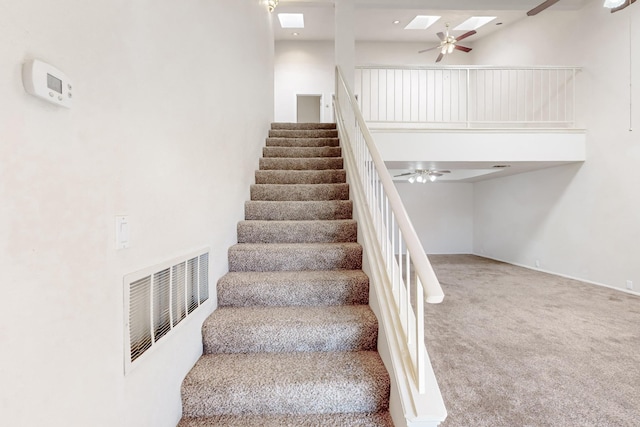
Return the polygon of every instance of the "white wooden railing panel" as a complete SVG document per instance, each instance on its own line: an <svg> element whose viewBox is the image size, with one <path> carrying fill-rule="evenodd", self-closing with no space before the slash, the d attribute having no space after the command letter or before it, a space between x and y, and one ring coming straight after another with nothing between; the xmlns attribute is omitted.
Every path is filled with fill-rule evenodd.
<svg viewBox="0 0 640 427"><path fill-rule="evenodd" d="M572 129L576 127L576 103L578 67L407 67L361 66L356 68L355 81L355 91L365 121L372 123L389 123L420 124L426 127L481 128L551 128Z"/></svg>

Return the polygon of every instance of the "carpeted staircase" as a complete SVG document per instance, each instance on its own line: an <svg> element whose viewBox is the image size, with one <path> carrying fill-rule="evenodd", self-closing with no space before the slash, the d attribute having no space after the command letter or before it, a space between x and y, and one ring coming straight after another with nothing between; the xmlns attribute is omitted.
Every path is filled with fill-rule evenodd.
<svg viewBox="0 0 640 427"><path fill-rule="evenodd" d="M368 305L368 278L362 271L362 247L356 242L357 225L352 219L352 208L335 124L283 124L273 123L256 176L256 184L251 186L251 200L245 204L245 220L238 224L238 243L229 249L229 273L218 281L218 308L203 324L204 354L187 376L182 384L183 418L178 426L337 426L388 427L393 425L388 413L389 377L376 350L378 327L377 320Z"/></svg>

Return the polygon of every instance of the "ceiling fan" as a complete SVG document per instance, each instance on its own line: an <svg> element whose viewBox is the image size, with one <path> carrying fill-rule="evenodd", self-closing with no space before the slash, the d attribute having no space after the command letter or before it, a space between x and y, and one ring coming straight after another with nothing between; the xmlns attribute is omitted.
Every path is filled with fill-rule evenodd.
<svg viewBox="0 0 640 427"><path fill-rule="evenodd" d="M439 45L426 49L420 51L417 53L422 53L433 50L437 49L441 50L435 62L440 62L443 58L445 54L451 54L455 48L455 50L459 50L464 52L468 52L473 49L466 47L458 45L457 46L457 42L470 36L476 34L476 31L474 30L467 32L456 38L449 33L449 23L446 24L446 33L438 32L437 35L441 41Z"/></svg>
<svg viewBox="0 0 640 427"><path fill-rule="evenodd" d="M413 172L409 172L393 176L396 177L408 177L408 181L411 183L417 182L422 183L426 183L429 179L429 181L434 182L437 178L449 173L450 173L450 170L422 169L417 169Z"/></svg>
<svg viewBox="0 0 640 427"><path fill-rule="evenodd" d="M604 6L610 8L612 13L619 11L634 3L637 0L606 0ZM547 0L542 3L536 7L527 12L527 16L533 16L537 14L559 2L559 0Z"/></svg>

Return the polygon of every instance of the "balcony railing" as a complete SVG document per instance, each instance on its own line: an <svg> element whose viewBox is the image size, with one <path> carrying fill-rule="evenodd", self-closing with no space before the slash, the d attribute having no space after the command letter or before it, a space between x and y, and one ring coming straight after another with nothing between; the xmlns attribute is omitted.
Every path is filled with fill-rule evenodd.
<svg viewBox="0 0 640 427"><path fill-rule="evenodd" d="M392 125L399 124L409 127L444 128L551 128L571 129L576 127L576 110L577 80L580 68L572 67L407 67L361 66L356 69L355 90L363 116L367 122Z"/></svg>

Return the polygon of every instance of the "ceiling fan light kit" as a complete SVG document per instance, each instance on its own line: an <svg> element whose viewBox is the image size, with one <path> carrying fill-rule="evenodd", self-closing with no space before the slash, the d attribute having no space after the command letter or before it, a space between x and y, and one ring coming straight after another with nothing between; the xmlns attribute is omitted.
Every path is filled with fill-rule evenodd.
<svg viewBox="0 0 640 427"><path fill-rule="evenodd" d="M279 2L279 0L267 0L267 4L269 12L273 12L274 10L277 6Z"/></svg>
<svg viewBox="0 0 640 427"><path fill-rule="evenodd" d="M449 28L450 24L448 22L446 25L446 33L438 32L437 35L441 41L439 45L419 51L418 53L422 53L433 50L438 49L440 52L435 62L440 62L445 55L453 53L454 50L459 50L464 52L468 52L473 49L466 47L458 45L457 46L457 42L472 35L476 34L476 30L472 30L465 33L458 37L455 37L449 33Z"/></svg>
<svg viewBox="0 0 640 427"><path fill-rule="evenodd" d="M437 178L451 172L448 170L431 170L417 169L415 171L394 176L397 177L407 177L408 182L410 183L419 182L417 183L435 182Z"/></svg>

